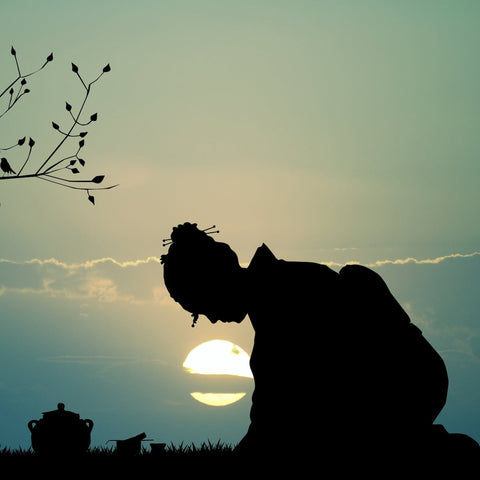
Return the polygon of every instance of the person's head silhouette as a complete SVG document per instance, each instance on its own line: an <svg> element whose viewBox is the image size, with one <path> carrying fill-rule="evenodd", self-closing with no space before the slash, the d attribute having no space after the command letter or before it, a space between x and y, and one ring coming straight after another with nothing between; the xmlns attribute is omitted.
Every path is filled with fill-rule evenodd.
<svg viewBox="0 0 480 480"><path fill-rule="evenodd" d="M244 293L244 269L239 264L237 255L227 244L215 241L208 233L214 233L197 229L197 224L188 222L173 228L168 254L162 256L161 260L164 265L164 276L165 284L172 298L176 301L186 310L192 313L194 318L194 324L200 314L206 315L213 324L219 320L225 322L241 322L246 315L247 311Z"/></svg>

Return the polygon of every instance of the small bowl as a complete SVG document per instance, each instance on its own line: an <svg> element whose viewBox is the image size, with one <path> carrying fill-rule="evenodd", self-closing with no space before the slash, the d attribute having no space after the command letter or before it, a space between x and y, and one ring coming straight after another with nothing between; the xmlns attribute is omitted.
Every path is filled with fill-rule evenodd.
<svg viewBox="0 0 480 480"><path fill-rule="evenodd" d="M150 443L151 451L152 454L156 455L160 455L164 453L165 451L166 443Z"/></svg>

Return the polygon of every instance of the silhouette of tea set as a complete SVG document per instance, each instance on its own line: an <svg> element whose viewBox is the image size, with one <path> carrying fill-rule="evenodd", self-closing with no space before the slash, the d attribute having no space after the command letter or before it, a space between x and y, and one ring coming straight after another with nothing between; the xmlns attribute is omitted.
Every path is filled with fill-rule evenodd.
<svg viewBox="0 0 480 480"><path fill-rule="evenodd" d="M79 414L65 410L64 403L58 403L56 410L44 412L41 419L28 421L28 428L31 433L31 444L35 453L45 455L78 455L86 452L90 446L91 440L91 432L95 423L89 419L81 419ZM129 456L138 455L141 451L141 441L153 441L153 439L147 439L144 432L138 435L125 439L108 440L107 442L116 442L116 448L115 453L121 456ZM163 453L166 443L151 443L151 453L157 455Z"/></svg>
<svg viewBox="0 0 480 480"><path fill-rule="evenodd" d="M91 439L91 432L93 428L93 421L89 419L80 419L79 414L65 410L65 404L59 403L56 410L44 412L42 418L38 420L32 420L28 422L28 427L31 433L31 441L33 450L37 453L43 454L52 453L58 454L71 453L81 453L87 450L90 445Z"/></svg>
<svg viewBox="0 0 480 480"><path fill-rule="evenodd" d="M153 441L153 439L147 439L144 431L142 433L132 437L125 439L108 440L106 443L111 442L116 442L116 454L123 456L129 456L138 455L141 450L141 441ZM165 447L165 443L151 443L151 452L155 454L162 453Z"/></svg>

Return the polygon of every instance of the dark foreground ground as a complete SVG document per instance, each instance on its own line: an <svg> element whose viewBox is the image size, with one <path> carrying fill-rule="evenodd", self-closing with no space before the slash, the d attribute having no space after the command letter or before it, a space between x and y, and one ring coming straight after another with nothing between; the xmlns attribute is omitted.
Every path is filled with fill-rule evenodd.
<svg viewBox="0 0 480 480"><path fill-rule="evenodd" d="M204 444L198 447L191 445L177 447L170 445L161 453L152 453L148 447L143 448L138 455L119 455L114 448L94 448L81 455L53 455L49 456L36 454L31 450L18 450L0 449L0 479L29 479L44 478L49 480L56 479L100 479L111 480L135 479L144 480L157 479L224 480L259 478L269 479L283 478L282 472L292 472L288 452L279 452L278 458L266 460L239 456L230 445L219 445ZM300 464L296 470L295 479L317 478L309 475L311 465Z"/></svg>
<svg viewBox="0 0 480 480"><path fill-rule="evenodd" d="M30 449L26 450L16 450L6 449L0 450L0 471L9 473L5 478L29 478L34 475L43 478L100 478L104 479L125 478L145 479L156 478L186 478L192 475L195 479L204 478L221 478L228 474L232 479L231 470L238 471L247 465L235 455L231 446L227 445L220 445L204 444L198 448L194 445L176 447L172 445L166 447L164 452L152 453L148 447L142 449L138 455L119 455L114 447L108 448L93 448L80 455L38 455Z"/></svg>
<svg viewBox="0 0 480 480"><path fill-rule="evenodd" d="M326 442L316 438L305 441L307 455L292 457L290 448L280 445L279 449L267 457L261 455L254 458L238 455L230 445L205 443L200 446L190 445L167 445L164 451L157 453L151 452L149 447L143 447L137 455L120 455L114 447L89 449L85 454L73 456L57 455L48 456L35 454L31 449L25 450L0 449L0 471L5 479L41 478L56 479L124 479L131 478L145 480L166 478L171 479L238 479L261 478L266 480L282 478L306 479L310 478L345 479L365 477L385 480L390 478L427 479L461 479L480 478L480 454L478 450L452 457L439 450L429 455L421 453L415 458L408 453L400 453L387 457L376 452L366 453L356 456L351 453L334 458L325 451Z"/></svg>

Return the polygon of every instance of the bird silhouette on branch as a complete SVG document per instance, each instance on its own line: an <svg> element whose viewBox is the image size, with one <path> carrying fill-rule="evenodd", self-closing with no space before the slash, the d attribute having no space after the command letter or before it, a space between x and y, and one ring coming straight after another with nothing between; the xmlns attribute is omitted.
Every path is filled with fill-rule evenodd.
<svg viewBox="0 0 480 480"><path fill-rule="evenodd" d="M72 72L77 76L84 90L83 100L76 109L67 101L64 108L68 113L68 119L64 127L52 121L52 128L57 131L60 138L51 152L37 162L38 167L32 167L32 159L36 142L33 138L24 136L15 143L6 147L0 147L0 168L3 173L0 180L35 178L68 188L86 192L88 200L95 205L95 198L92 194L93 191L112 189L118 185L98 186L104 181L105 175L98 175L91 179L76 179L75 176L81 173L81 168L85 166L85 161L80 154L85 145L85 138L89 131L84 129L98 119L98 113L91 114L85 122L84 111L93 86L105 74L112 70L108 63L96 78L90 82L86 82L80 73L78 65L71 63ZM50 54L39 68L28 73L23 73L19 64L16 51L12 45L10 52L15 61L17 76L0 94L0 115L0 119L7 115L24 96L30 93L30 89L26 87L28 78L40 72L53 60L53 53ZM24 147L28 148L22 163L18 161L18 166L2 152ZM73 138L79 140L74 154L65 155L64 151L66 146L71 146Z"/></svg>

